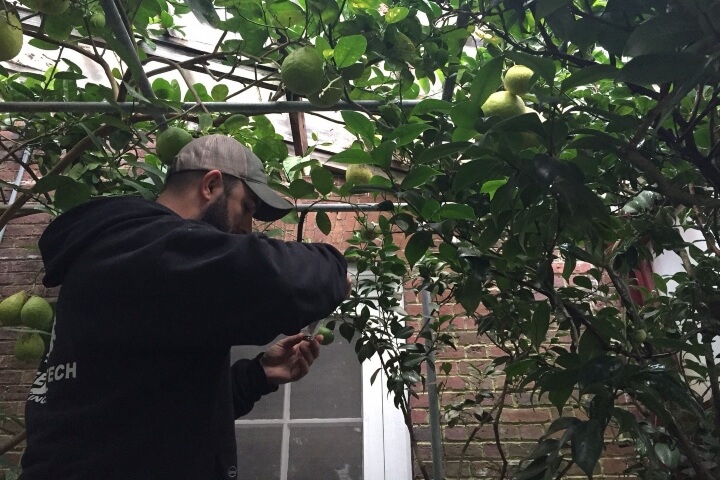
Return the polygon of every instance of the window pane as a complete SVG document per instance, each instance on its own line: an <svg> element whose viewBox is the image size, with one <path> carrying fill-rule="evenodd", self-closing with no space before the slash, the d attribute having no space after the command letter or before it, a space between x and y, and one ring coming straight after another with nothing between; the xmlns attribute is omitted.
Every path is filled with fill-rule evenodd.
<svg viewBox="0 0 720 480"><path fill-rule="evenodd" d="M290 426L290 448L289 457L288 480L359 480L363 479L362 466L362 427L357 426L316 425L318 426Z"/></svg>
<svg viewBox="0 0 720 480"><path fill-rule="evenodd" d="M362 416L362 366L358 360L353 348L345 339L336 334L334 342L326 346L321 346L321 354L313 364L308 375L299 381L292 384L290 393L291 399L291 405L290 414L292 419L305 418L358 418Z"/></svg>
<svg viewBox="0 0 720 480"><path fill-rule="evenodd" d="M245 480L280 480L281 462L282 426L253 427L241 426L235 427L238 455L238 478Z"/></svg>

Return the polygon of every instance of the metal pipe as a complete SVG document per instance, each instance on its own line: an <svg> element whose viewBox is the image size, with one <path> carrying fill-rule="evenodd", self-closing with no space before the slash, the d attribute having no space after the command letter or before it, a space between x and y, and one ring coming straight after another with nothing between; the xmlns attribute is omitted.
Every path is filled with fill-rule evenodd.
<svg viewBox="0 0 720 480"><path fill-rule="evenodd" d="M429 416L429 422L431 438L431 446L433 466L433 476L435 480L443 480L445 476L443 460L442 441L442 436L440 426L440 416L434 353L428 353L428 368L426 385L428 392ZM420 292L422 305L422 312L424 319L423 328L429 323L431 318L430 301L430 294L425 288ZM426 344L430 342L426 338Z"/></svg>
<svg viewBox="0 0 720 480"><path fill-rule="evenodd" d="M116 113L120 111L127 113L152 114L177 113L176 109L159 105L145 104L140 104L136 102L120 102L112 104L108 102L0 102L0 113L45 113L54 112L77 113ZM279 102L203 102L202 106L210 113L241 113L249 115L280 113L351 110L366 110L372 112L377 112L381 106L386 105L386 102L374 101L340 102L333 106L327 107L316 106L306 101L283 101ZM417 100L407 100L396 104L402 108L411 109L421 102ZM196 103L185 102L178 107L183 110L189 110L201 106Z"/></svg>
<svg viewBox="0 0 720 480"><path fill-rule="evenodd" d="M23 157L19 166L17 175L13 184L15 187L19 187L24 174L25 164L26 166L30 155L30 149L26 148L23 154ZM8 205L12 205L15 201L17 194L17 189L13 187L8 201ZM0 231L0 244L2 241L5 233L6 227L4 226Z"/></svg>
<svg viewBox="0 0 720 480"><path fill-rule="evenodd" d="M150 82L145 73L142 65L138 57L135 44L130 35L114 0L99 0L106 17L108 25L113 33L126 51L126 54L121 56L126 62L136 81L141 93L148 99L152 100L156 98ZM152 112L155 121L163 130L166 122L165 117L159 112Z"/></svg>

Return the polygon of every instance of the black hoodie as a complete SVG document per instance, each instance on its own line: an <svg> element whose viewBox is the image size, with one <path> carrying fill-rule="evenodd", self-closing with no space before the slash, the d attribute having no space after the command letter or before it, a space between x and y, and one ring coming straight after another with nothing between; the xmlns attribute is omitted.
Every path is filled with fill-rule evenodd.
<svg viewBox="0 0 720 480"><path fill-rule="evenodd" d="M48 226L39 243L46 270L44 284L49 287L61 285L50 349L39 370L26 405L27 448L22 460L23 480L119 479L128 480L165 479L213 480L241 478L237 471L234 419L248 412L261 395L272 391L256 358L230 365L229 352L231 345L264 345L280 334L295 334L303 327L330 314L345 297L347 262L331 245L280 241L258 234L230 235L199 221L185 220L161 204L134 197L95 199L60 216Z"/></svg>

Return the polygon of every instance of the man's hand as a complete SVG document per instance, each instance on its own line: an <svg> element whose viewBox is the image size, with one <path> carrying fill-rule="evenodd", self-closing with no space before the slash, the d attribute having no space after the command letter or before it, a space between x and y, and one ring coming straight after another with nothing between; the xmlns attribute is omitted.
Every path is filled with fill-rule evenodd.
<svg viewBox="0 0 720 480"><path fill-rule="evenodd" d="M315 359L319 356L320 346L317 337L311 340L307 340L303 332L280 340L268 348L260 359L260 363L270 384L279 385L295 381L300 379L306 375Z"/></svg>

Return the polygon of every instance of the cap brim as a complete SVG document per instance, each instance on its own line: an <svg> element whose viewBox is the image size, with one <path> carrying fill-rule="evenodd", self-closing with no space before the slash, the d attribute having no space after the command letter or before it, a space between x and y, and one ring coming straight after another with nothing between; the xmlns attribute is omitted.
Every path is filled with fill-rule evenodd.
<svg viewBox="0 0 720 480"><path fill-rule="evenodd" d="M293 209L293 205L282 197L267 185L246 180L246 184L258 197L262 203L255 213L254 218L261 221L274 221L283 217Z"/></svg>

